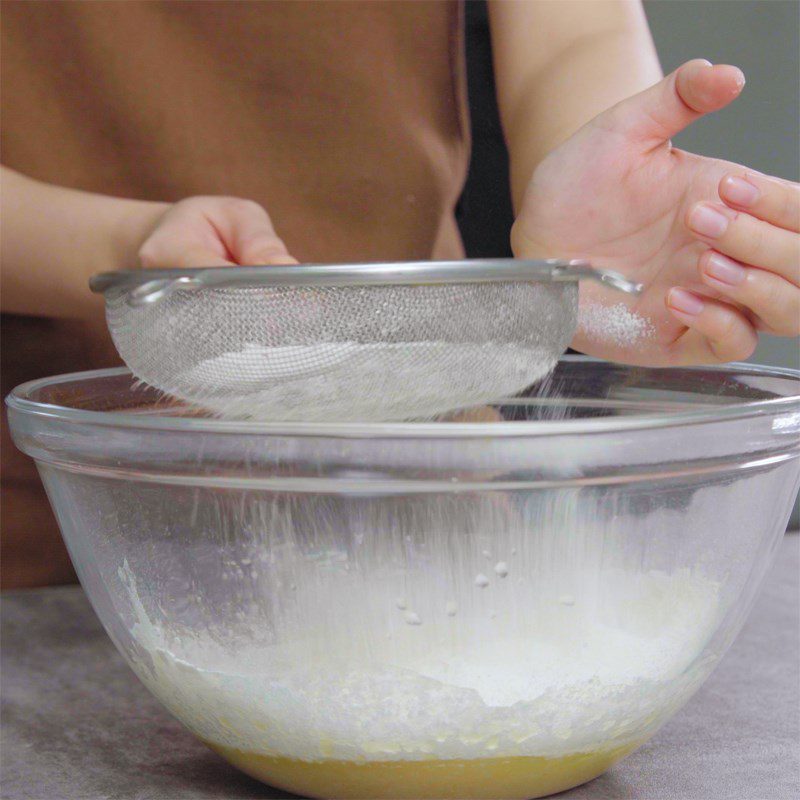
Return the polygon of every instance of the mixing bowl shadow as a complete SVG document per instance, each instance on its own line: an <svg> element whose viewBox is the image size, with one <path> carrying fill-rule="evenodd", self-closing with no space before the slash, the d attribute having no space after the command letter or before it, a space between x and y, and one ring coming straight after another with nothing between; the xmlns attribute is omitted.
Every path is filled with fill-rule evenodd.
<svg viewBox="0 0 800 800"><path fill-rule="evenodd" d="M122 369L39 380L17 388L7 400L14 442L35 459L83 587L113 641L140 679L186 727L241 770L277 787L320 798L532 798L554 793L592 779L648 739L703 683L740 629L785 528L800 480L800 373L742 365L649 370L565 356L549 379L520 396L425 423L262 423L213 419L141 387Z"/></svg>

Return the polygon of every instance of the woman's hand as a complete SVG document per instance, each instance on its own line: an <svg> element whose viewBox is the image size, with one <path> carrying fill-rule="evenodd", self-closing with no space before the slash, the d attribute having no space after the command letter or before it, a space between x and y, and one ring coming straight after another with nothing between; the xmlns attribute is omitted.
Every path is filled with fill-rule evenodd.
<svg viewBox="0 0 800 800"><path fill-rule="evenodd" d="M644 284L644 292L638 298L625 298L586 281L580 289L583 319L598 319L598 307L625 303L629 312L645 318L637 330L650 332L644 338L628 340L598 324L581 326L572 346L586 353L629 363L656 365L710 363L747 358L756 346L758 331L790 336L800 335L800 186L723 161L690 154L673 148L668 139L704 114L722 108L738 96L745 82L737 68L693 60L654 86L599 115L543 160L534 172L512 232L512 244L516 257L588 258L595 265L615 269Z"/></svg>
<svg viewBox="0 0 800 800"><path fill-rule="evenodd" d="M201 267L296 263L276 234L267 213L256 202L230 197L194 197L172 204L110 197L42 183L5 167L0 167L0 216L2 239L2 311L16 314L82 320L104 327L103 300L88 290L89 278L99 272L139 268Z"/></svg>
<svg viewBox="0 0 800 800"><path fill-rule="evenodd" d="M243 265L291 264L297 263L276 233L267 212L253 201L230 197L198 196L179 201L166 209L138 250L138 258L144 268L166 268L213 267Z"/></svg>

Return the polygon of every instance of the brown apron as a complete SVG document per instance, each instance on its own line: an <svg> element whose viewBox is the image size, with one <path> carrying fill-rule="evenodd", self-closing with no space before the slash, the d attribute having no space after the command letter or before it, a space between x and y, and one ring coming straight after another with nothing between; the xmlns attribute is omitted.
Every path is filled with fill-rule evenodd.
<svg viewBox="0 0 800 800"><path fill-rule="evenodd" d="M453 211L467 173L469 143L460 5L454 0L435 2L128 2L3 2L1 56L2 163L46 182L118 196L167 201L205 193L247 197L264 205L293 256L305 261L332 261L461 257L462 249ZM73 575L32 463L12 448L4 417L2 436L2 587L65 582ZM2 327L2 392L29 378L114 364L116 358L105 334L75 322L4 316Z"/></svg>

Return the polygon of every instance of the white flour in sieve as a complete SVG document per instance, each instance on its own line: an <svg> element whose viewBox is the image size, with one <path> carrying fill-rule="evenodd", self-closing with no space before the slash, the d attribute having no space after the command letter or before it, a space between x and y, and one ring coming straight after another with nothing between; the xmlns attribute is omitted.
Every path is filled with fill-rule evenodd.
<svg viewBox="0 0 800 800"><path fill-rule="evenodd" d="M249 343L242 351L225 353L198 363L175 377L170 385L161 387L171 395L200 405L220 416L260 420L301 421L386 421L432 417L457 407L476 405L515 394L549 374L555 366L559 355L551 348L534 344L434 342L362 343L347 341L298 346L264 347Z"/></svg>
<svg viewBox="0 0 800 800"><path fill-rule="evenodd" d="M301 377L318 371L324 367L332 367L358 352L360 345L355 342L333 342L311 345L297 345L277 347L266 347L247 342L241 351L224 353L199 363L179 378L179 382L209 387L214 390L224 390L231 393L256 390L266 381L277 381Z"/></svg>
<svg viewBox="0 0 800 800"><path fill-rule="evenodd" d="M708 667L695 658L716 625L720 613L718 584L685 569L675 574L617 572L595 601L558 597L538 607L524 636L501 634L494 619L467 619L465 628L479 633L476 639L459 641L446 632L463 617L464 609L443 608L440 622L403 624L405 640L419 645L368 656L351 630L335 642L326 626L279 645L247 645L248 637L238 637L235 654L218 643L213 636L169 635L148 617L127 564L119 571L136 618L132 631L139 655L132 659L135 672L178 718L203 739L248 752L306 760L330 759L380 761L428 758L459 759L524 756L557 756L638 742L679 706L704 678ZM394 615L400 603L388 591L379 601ZM593 596L589 574L579 581L587 597ZM357 614L344 597L338 615Z"/></svg>
<svg viewBox="0 0 800 800"><path fill-rule="evenodd" d="M623 303L613 305L589 304L582 305L579 310L578 331L583 333L587 338L604 343L609 343L622 347L633 347L652 337L656 330L648 319L629 310Z"/></svg>

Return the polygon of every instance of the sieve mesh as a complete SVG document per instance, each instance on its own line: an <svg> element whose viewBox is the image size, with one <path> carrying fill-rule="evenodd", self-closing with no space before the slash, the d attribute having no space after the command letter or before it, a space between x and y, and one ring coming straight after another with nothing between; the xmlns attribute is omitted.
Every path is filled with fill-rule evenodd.
<svg viewBox="0 0 800 800"><path fill-rule="evenodd" d="M387 421L428 418L455 408L483 403L520 391L549 373L573 336L577 321L577 283L500 282L400 285L235 287L176 290L156 303L132 306L124 292L106 292L107 323L119 353L137 378L169 394L225 417L283 421Z"/></svg>

